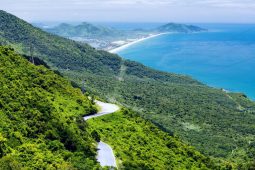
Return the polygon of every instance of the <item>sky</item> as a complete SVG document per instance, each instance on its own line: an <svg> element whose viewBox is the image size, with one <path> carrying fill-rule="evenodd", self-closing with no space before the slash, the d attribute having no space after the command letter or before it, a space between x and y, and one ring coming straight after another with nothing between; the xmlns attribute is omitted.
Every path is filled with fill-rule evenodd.
<svg viewBox="0 0 255 170"><path fill-rule="evenodd" d="M52 21L70 21L77 22L81 21L96 22L169 22L192 23L255 23L255 0L0 0L0 9L11 13L29 22Z"/></svg>

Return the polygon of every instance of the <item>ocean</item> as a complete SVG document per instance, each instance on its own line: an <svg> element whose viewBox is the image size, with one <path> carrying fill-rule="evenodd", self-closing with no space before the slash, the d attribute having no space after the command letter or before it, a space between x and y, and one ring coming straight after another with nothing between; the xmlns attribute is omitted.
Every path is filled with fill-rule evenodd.
<svg viewBox="0 0 255 170"><path fill-rule="evenodd" d="M119 55L127 59L137 61L155 69L173 73L188 75L210 86L218 88L223 88L230 91L237 92L241 92L247 95L250 99L255 100L255 25L249 24L195 24L197 25L210 30L206 32L187 34L183 33L162 35L140 42L118 52Z"/></svg>

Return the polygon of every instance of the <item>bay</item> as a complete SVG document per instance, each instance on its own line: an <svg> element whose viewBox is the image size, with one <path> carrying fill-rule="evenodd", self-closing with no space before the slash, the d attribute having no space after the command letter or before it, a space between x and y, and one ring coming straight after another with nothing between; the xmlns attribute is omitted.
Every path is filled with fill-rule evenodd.
<svg viewBox="0 0 255 170"><path fill-rule="evenodd" d="M255 25L249 24L200 24L199 26L210 29L208 32L195 33L187 34L183 33L162 35L133 45L118 52L118 54L124 58L140 62L155 69L175 73L188 75L210 86L218 88L223 88L230 91L244 93L251 99L255 100Z"/></svg>

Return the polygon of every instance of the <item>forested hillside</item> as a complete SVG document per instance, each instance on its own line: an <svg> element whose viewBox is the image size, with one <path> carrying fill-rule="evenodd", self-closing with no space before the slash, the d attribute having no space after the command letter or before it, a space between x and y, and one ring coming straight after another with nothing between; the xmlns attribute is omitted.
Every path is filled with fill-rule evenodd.
<svg viewBox="0 0 255 170"><path fill-rule="evenodd" d="M87 131L86 125L82 118L83 115L88 114L95 113L96 109L91 103L89 99L83 95L79 89L74 89L69 82L58 75L49 70L43 66L36 66L30 63L25 59L15 53L12 49L0 47L0 170L41 169L86 169L90 170L99 166L95 159L96 153L93 139Z"/></svg>
<svg viewBox="0 0 255 170"><path fill-rule="evenodd" d="M1 44L9 44L21 53L30 55L33 48L33 55L46 61L53 69L57 69L68 78L81 85L84 80L86 90L109 101L115 102L138 111L141 115L169 133L175 134L198 149L204 154L218 158L222 158L234 163L232 164L250 162L254 160L254 149L255 133L254 129L255 116L254 103L249 100L243 95L235 95L229 94L218 89L211 88L185 76L157 71L144 66L138 63L125 60L116 55L111 54L103 51L98 51L87 45L82 44L63 38L46 33L17 18L2 11L0 13L0 36Z"/></svg>
<svg viewBox="0 0 255 170"><path fill-rule="evenodd" d="M142 169L140 170L151 169L157 170L172 169L178 170L193 169L211 169L215 170L220 169L220 166L216 166L214 162L207 157L204 156L188 145L182 143L179 139L164 132L148 121L141 118L135 113L125 109L123 109L116 113L97 118L92 119L88 122L91 133L112 146L117 157L118 166L120 169L133 170Z"/></svg>
<svg viewBox="0 0 255 170"><path fill-rule="evenodd" d="M27 169L95 169L100 168L95 159L95 147L93 138L98 139L96 133L100 135L102 139L111 142L114 146L114 150L122 163L119 162L119 169L187 169L194 168L211 169L218 168L209 158L204 156L191 147L184 144L174 137L170 136L139 116L125 109L111 116L91 120L88 125L81 117L87 114L91 114L97 112L89 99L83 95L79 89L74 89L69 82L43 66L36 66L29 62L22 56L17 55L12 48L0 47L0 84L1 88L0 93L0 169L10 169L14 170ZM133 138L128 138L132 135Z"/></svg>

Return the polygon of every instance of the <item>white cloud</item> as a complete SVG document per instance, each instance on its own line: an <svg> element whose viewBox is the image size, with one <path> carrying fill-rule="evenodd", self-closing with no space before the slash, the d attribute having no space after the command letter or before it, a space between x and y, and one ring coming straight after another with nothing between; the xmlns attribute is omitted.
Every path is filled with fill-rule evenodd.
<svg viewBox="0 0 255 170"><path fill-rule="evenodd" d="M161 4L166 5L187 6L199 5L216 6L234 6L239 7L237 6L245 7L255 6L255 1L253 0L53 0L21 0L0 0L0 4L12 6L13 5L18 4L22 6L29 5L45 5L49 4L68 5L74 6L77 5L98 5L102 4L121 5L134 5L138 4L149 5L159 5Z"/></svg>
<svg viewBox="0 0 255 170"><path fill-rule="evenodd" d="M110 20L131 21L135 20L148 21L163 21L167 20L186 21L192 21L196 22L208 20L214 22L225 20L231 22L238 20L244 22L244 19L250 22L255 22L255 0L0 0L0 5L1 9L6 10L28 20L40 20L44 19L55 20L61 19L74 20L80 19L81 20Z"/></svg>

